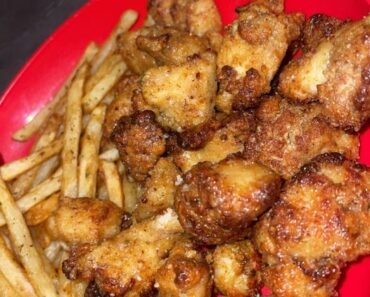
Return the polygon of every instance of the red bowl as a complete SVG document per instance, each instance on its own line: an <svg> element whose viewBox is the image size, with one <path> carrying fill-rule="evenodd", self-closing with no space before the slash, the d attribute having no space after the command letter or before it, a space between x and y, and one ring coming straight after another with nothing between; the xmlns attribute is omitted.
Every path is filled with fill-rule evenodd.
<svg viewBox="0 0 370 297"><path fill-rule="evenodd" d="M0 100L0 152L5 163L25 155L29 150L33 140L23 143L18 143L11 140L12 133L29 121L35 114L56 92L73 68L84 49L90 41L102 42L108 35L124 10L131 8L140 12L140 18L136 26L141 24L145 16L146 1L104 0L91 0L54 32L36 52L13 80ZM307 0L303 1L293 0L286 0L286 8L287 12L302 11L308 16L317 13L324 13L344 19L350 18L359 19L370 12L369 0ZM351 265L346 272L341 284L340 297L370 297L370 256ZM222 15L224 23L228 23L235 18L234 8L248 2L244 0L216 0ZM361 161L370 165L370 129L366 129L361 136Z"/></svg>

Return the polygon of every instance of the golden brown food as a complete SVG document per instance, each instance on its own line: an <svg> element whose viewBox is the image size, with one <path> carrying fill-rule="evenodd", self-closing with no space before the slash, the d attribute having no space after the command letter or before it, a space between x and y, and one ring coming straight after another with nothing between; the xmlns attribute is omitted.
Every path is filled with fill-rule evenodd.
<svg viewBox="0 0 370 297"><path fill-rule="evenodd" d="M221 245L217 246L213 254L213 260L212 264L213 268L215 287L223 296L232 297L253 297L257 295L261 286L260 272L261 260L253 245L250 241L246 240L244 241Z"/></svg>
<svg viewBox="0 0 370 297"><path fill-rule="evenodd" d="M158 297L208 297L212 296L212 279L209 267L202 254L197 250L195 248L190 240L181 240L176 243L164 265L160 268L156 274L155 281L156 279L155 287L158 291Z"/></svg>
<svg viewBox="0 0 370 297"><path fill-rule="evenodd" d="M216 80L216 71L215 56L212 52L208 52L201 55L194 55L185 63L178 66L163 66L151 69L146 72L143 78L142 88L145 101L155 113L158 121L163 127L171 129L178 132L191 128L209 120L212 116L217 87Z"/></svg>
<svg viewBox="0 0 370 297"><path fill-rule="evenodd" d="M237 110L255 106L259 102L258 97L270 91L270 83L278 69L284 57L290 43L299 37L300 31L304 18L302 14L296 14L284 15L283 10L283 0L275 0L273 1L256 1L238 9L238 19L230 25L226 27L226 33L217 58L218 78L220 85L220 89L216 101L216 107L223 112L230 113L234 106Z"/></svg>
<svg viewBox="0 0 370 297"><path fill-rule="evenodd" d="M144 219L152 217L154 215L158 214L168 208L173 207L176 184L177 180L181 177L179 171L170 158L161 158L150 173L148 178L145 183L144 192L140 198L138 207L133 214L136 220L140 221Z"/></svg>
<svg viewBox="0 0 370 297"><path fill-rule="evenodd" d="M113 203L107 200L105 201L93 198L70 198L64 197L60 203L60 207L55 211L53 215L49 217L46 224L46 228L49 234L56 240L61 240L66 242L71 245L87 243L97 243L105 239L112 237L121 231L121 226L124 216L123 211Z"/></svg>
<svg viewBox="0 0 370 297"><path fill-rule="evenodd" d="M213 165L208 162L201 163L195 166L183 176L184 182L178 187L175 198L175 207L181 223L186 232L190 233L198 240L206 244L220 244L245 238L248 234L250 225L265 211L271 206L279 194L281 181L280 177L264 166L236 157L232 157Z"/></svg>
<svg viewBox="0 0 370 297"><path fill-rule="evenodd" d="M149 220L144 221L131 227L97 246L86 245L82 245L72 250L70 258L63 263L63 271L69 279L83 279L87 281L95 281L99 288L112 296L144 296L153 289L155 275L158 269L163 265L168 254L183 231L179 223L175 212L169 209L166 213Z"/></svg>
<svg viewBox="0 0 370 297"><path fill-rule="evenodd" d="M284 99L276 96L265 98L258 109L256 114L259 121L254 140L247 144L247 157L251 152L258 161L272 169L279 174L288 179L298 171L300 167L317 155L329 152L336 152L344 154L347 158L355 160L359 157L359 138L357 134L352 135L329 125L321 117L321 106L317 104L297 105L290 104Z"/></svg>
<svg viewBox="0 0 370 297"><path fill-rule="evenodd" d="M123 163L127 166L128 172L136 181L144 181L149 171L153 168L160 157L165 152L166 144L162 129L155 120L155 116L153 112L149 110L141 112L138 112L128 117L121 118L114 128L111 138L116 145L120 153Z"/></svg>
<svg viewBox="0 0 370 297"><path fill-rule="evenodd" d="M300 296L315 297L325 297L336 296L335 289L338 283L342 268L350 261L355 261L359 256L370 253L370 231L368 227L370 220L370 169L355 162L347 160L340 154L333 153L318 156L301 170L286 186L279 200L270 211L265 214L255 227L255 241L258 251L262 254L265 267L263 271L263 278L265 283L277 297L296 297Z"/></svg>
<svg viewBox="0 0 370 297"><path fill-rule="evenodd" d="M323 113L333 126L358 131L370 116L370 98L369 93L370 83L370 15L360 21L343 24L329 40L323 40L316 49L305 54L300 59L291 61L285 68L280 77L279 92L292 100L303 102L317 100L321 102L323 107Z"/></svg>
<svg viewBox="0 0 370 297"><path fill-rule="evenodd" d="M244 112L242 113L233 113L228 118L220 120L216 119L212 119L213 123L209 123L202 132L206 135L202 135L198 128L204 128L202 127L197 127L193 130L189 130L184 132L186 139L184 139L184 135L180 135L179 139L180 143L192 148L192 146L204 146L200 149L196 150L187 150L177 149L173 154L176 165L185 173L198 163L208 161L212 163L216 163L224 159L229 155L244 151L244 144L248 141L255 129L255 118L253 114L248 112Z"/></svg>
<svg viewBox="0 0 370 297"><path fill-rule="evenodd" d="M148 0L148 14L150 19L158 25L176 28L180 30L189 32L198 36L202 36L208 33L216 32L220 32L222 28L221 18L216 5L213 0Z"/></svg>

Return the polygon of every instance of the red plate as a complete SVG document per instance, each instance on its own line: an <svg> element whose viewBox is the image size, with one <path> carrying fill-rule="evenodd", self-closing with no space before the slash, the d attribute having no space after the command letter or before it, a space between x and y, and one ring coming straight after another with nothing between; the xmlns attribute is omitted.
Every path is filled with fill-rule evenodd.
<svg viewBox="0 0 370 297"><path fill-rule="evenodd" d="M31 58L12 82L0 100L0 151L5 162L10 161L25 155L29 149L32 142L22 143L17 143L11 140L12 133L31 119L35 114L56 92L75 65L87 44L93 40L100 43L106 38L123 11L130 8L137 10L141 13L137 26L141 24L145 16L146 1L110 0L91 0L60 27L40 48ZM349 18L358 19L370 12L369 0L307 0L303 1L295 0L286 0L286 11L301 11L309 15L316 13L324 13L344 19ZM340 297L370 297L370 257L363 259L356 263L351 265L342 281L340 292ZM225 23L228 23L235 18L234 8L245 3L245 0L216 0ZM370 129L366 129L361 135L361 161L370 165Z"/></svg>

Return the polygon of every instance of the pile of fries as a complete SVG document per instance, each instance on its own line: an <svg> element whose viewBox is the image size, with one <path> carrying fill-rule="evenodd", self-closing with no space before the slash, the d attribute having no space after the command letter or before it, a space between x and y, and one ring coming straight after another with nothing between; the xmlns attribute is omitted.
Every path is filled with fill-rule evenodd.
<svg viewBox="0 0 370 297"><path fill-rule="evenodd" d="M29 227L34 226L47 219L58 207L59 198L66 196L74 198L83 197L95 198L97 192L104 192L111 201L125 210L135 203L129 199L137 199L130 194L130 184L124 173L124 168L116 163L119 157L118 151L114 148L101 152L101 141L107 105L112 101L110 91L126 70L126 66L119 55L115 54L117 36L130 29L137 19L138 13L129 9L122 16L118 24L107 40L100 48L94 43L89 44L75 69L55 97L25 126L16 132L12 137L17 141L26 141L36 134L38 138L28 156L0 167L0 224L1 228L0 245L0 286L2 290L1 296L34 296L42 297L65 296L83 296L86 286L83 282L72 282L65 277L61 269L61 264L68 256L68 248L59 242L53 242L44 250L33 240ZM102 172L105 183L97 184L98 172ZM56 275L53 265L59 268Z"/></svg>

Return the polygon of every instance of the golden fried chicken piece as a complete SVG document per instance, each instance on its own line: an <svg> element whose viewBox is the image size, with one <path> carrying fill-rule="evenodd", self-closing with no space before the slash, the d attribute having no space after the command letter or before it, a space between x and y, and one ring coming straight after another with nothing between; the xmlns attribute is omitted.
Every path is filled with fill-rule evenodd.
<svg viewBox="0 0 370 297"><path fill-rule="evenodd" d="M208 162L201 163L195 166L183 176L184 182L178 187L175 198L175 207L181 223L186 232L190 233L198 240L206 244L220 244L242 239L248 235L250 226L254 220L271 206L279 194L281 181L280 177L270 170L262 165L236 157L231 157L213 165Z"/></svg>
<svg viewBox="0 0 370 297"><path fill-rule="evenodd" d="M242 109L255 106L259 102L258 97L270 91L270 83L278 69L284 57L290 43L299 37L301 26L304 20L304 16L298 13L286 15L283 12L283 0L275 0L271 1L259 1L253 2L243 7L238 10L238 19L226 28L226 33L217 58L218 78L220 85L220 89L216 101L216 107L223 112L229 113L233 109Z"/></svg>
<svg viewBox="0 0 370 297"><path fill-rule="evenodd" d="M164 66L148 70L143 77L142 89L144 98L146 102L157 115L157 120L162 126L178 132L191 128L208 120L212 117L217 86L216 81L216 73L215 54L208 52L200 56L196 55L191 57L187 62L178 66Z"/></svg>
<svg viewBox="0 0 370 297"><path fill-rule="evenodd" d="M340 278L340 271L348 262L356 260L361 255L370 254L370 231L368 227L370 222L370 169L353 161L346 160L342 155L335 153L319 155L307 165L287 184L279 200L270 211L266 213L256 225L254 238L258 251L262 254L265 267L263 271L263 279L265 283L277 297L327 297L336 296L335 288Z"/></svg>
<svg viewBox="0 0 370 297"><path fill-rule="evenodd" d="M128 75L123 77L119 83L114 87L113 94L114 98L110 105L108 106L105 119L104 128L104 138L109 139L114 127L120 118L124 116L128 116L132 114L134 110L133 109L132 97L134 96L134 92L140 89L140 77L137 75Z"/></svg>
<svg viewBox="0 0 370 297"><path fill-rule="evenodd" d="M87 281L95 281L99 288L112 296L142 296L146 293L151 291L153 287L156 272L163 265L168 254L183 231L175 213L170 208L166 213L149 220L144 221L131 227L97 246L91 246L84 245L72 250L70 258L63 263L63 270L67 277L71 279L83 279Z"/></svg>
<svg viewBox="0 0 370 297"><path fill-rule="evenodd" d="M183 31L185 31L198 36L202 36L214 32L221 32L222 26L221 18L216 5L213 0L148 0L148 15L151 20L158 25L169 27L173 27Z"/></svg>
<svg viewBox="0 0 370 297"><path fill-rule="evenodd" d="M155 278L156 282L155 287L157 288L159 297L212 297L212 279L209 267L202 254L197 250L195 248L190 240L180 240L171 251L169 257L164 264L158 271Z"/></svg>
<svg viewBox="0 0 370 297"><path fill-rule="evenodd" d="M127 166L128 172L136 181L144 181L149 171L153 168L160 157L165 152L166 144L162 129L155 120L155 115L151 110L141 112L137 112L129 117L124 117L119 120L114 129L111 137L118 149L123 162Z"/></svg>
<svg viewBox="0 0 370 297"><path fill-rule="evenodd" d="M108 200L103 201L98 199L86 198L80 198L76 199L65 197L60 202L60 207L48 219L45 226L47 231L54 240L60 240L72 245L87 243L97 243L105 239L112 237L120 232L123 220L127 217L122 210L113 203Z"/></svg>
<svg viewBox="0 0 370 297"><path fill-rule="evenodd" d="M141 196L139 204L133 215L138 222L144 219L149 218L173 206L177 180L180 178L180 172L170 158L161 158L157 163L150 173L150 175L146 181L143 195Z"/></svg>
<svg viewBox="0 0 370 297"><path fill-rule="evenodd" d="M257 111L257 117L259 121L254 141L247 144L247 157L252 152L253 157L264 165L269 167L279 174L288 179L296 173L300 167L317 155L328 152L336 152L341 153L350 159L356 160L359 155L359 139L358 135L351 135L329 125L320 117L321 108L318 104L298 105L291 105L285 99L278 97L267 97L261 104Z"/></svg>
<svg viewBox="0 0 370 297"><path fill-rule="evenodd" d="M199 127L203 128L202 133L197 129L190 131L185 131L188 135L179 135L180 143L191 148L193 142L196 148L203 147L197 150L177 150L173 153L175 164L185 173L198 163L208 161L212 163L216 163L224 159L229 155L244 151L244 145L255 130L255 118L253 114L245 112L243 113L235 113L220 122L213 118L207 127Z"/></svg>
<svg viewBox="0 0 370 297"><path fill-rule="evenodd" d="M261 287L260 271L261 261L259 256L251 242L247 240L244 241L221 245L217 246L213 254L213 260L212 264L214 273L214 280L216 289L224 296L231 297L255 297Z"/></svg>
<svg viewBox="0 0 370 297"><path fill-rule="evenodd" d="M292 100L303 102L317 100L321 102L323 107L323 113L332 125L345 129L359 131L370 115L370 21L370 15L360 21L343 24L329 40L323 40L316 49L305 54L300 59L291 61L285 68L280 76L279 92Z"/></svg>

